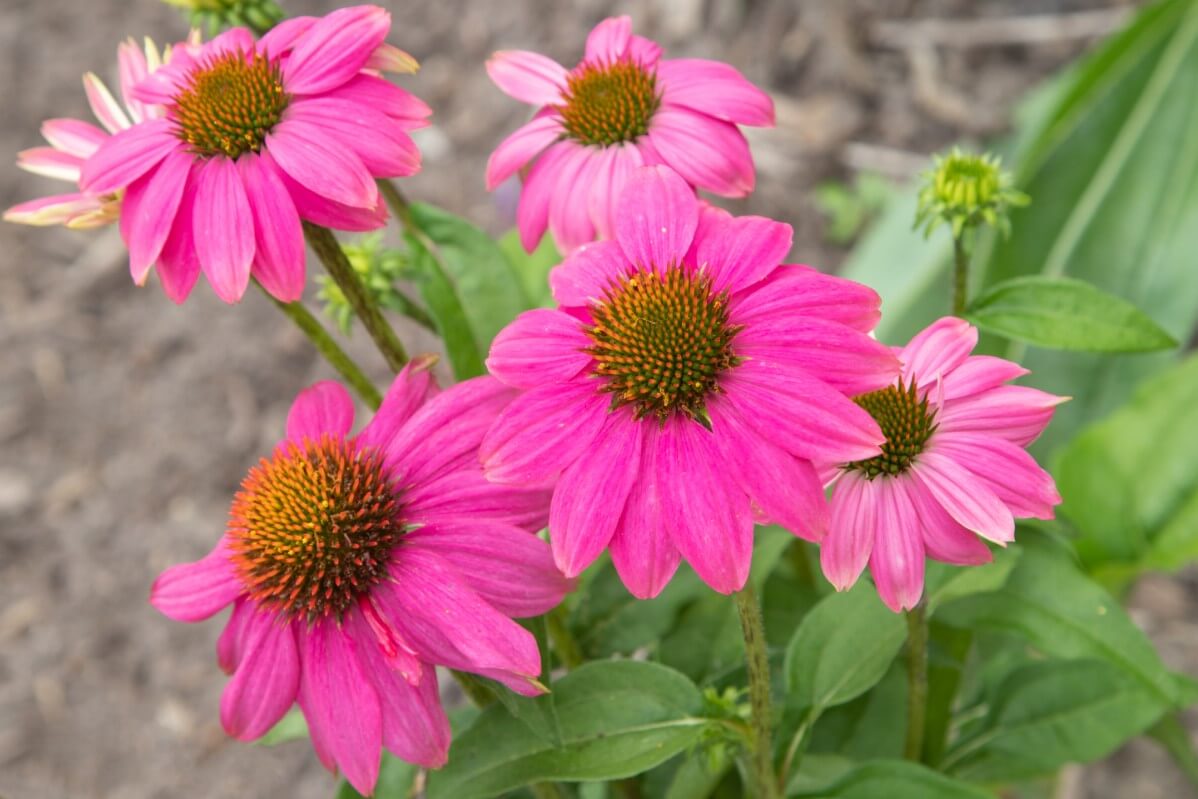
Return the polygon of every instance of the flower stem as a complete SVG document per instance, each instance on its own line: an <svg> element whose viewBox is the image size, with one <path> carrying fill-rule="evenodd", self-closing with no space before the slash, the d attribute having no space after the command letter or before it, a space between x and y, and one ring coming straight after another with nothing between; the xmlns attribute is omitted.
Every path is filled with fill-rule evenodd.
<svg viewBox="0 0 1198 799"><path fill-rule="evenodd" d="M772 763L773 749L771 735L772 710L770 673L764 625L759 603L752 587L747 586L740 591L733 594L742 627L748 676L752 717L752 734L749 739L752 771L758 799L779 799L779 790Z"/></svg>
<svg viewBox="0 0 1198 799"><path fill-rule="evenodd" d="M922 604L906 612L908 630L907 651L908 692L908 719L904 755L906 759L918 762L922 759L927 699L927 651L928 629L925 609Z"/></svg>
<svg viewBox="0 0 1198 799"><path fill-rule="evenodd" d="M348 260L332 232L326 228L305 221L303 225L306 239L344 295L388 364L397 374L408 361L408 356L402 344Z"/></svg>
<svg viewBox="0 0 1198 799"><path fill-rule="evenodd" d="M315 347L326 360L354 389L365 403L376 410L381 403L381 394L352 358L340 347L315 316L308 311L300 301L285 303L266 293L272 302L306 335Z"/></svg>
<svg viewBox="0 0 1198 799"><path fill-rule="evenodd" d="M964 240L965 230L959 235L954 235L953 241L954 247L954 270L952 300L952 314L957 317L964 317L968 300L968 279L969 257Z"/></svg>
<svg viewBox="0 0 1198 799"><path fill-rule="evenodd" d="M582 650L565 622L565 614L562 606L558 606L545 615L549 637L562 663L567 669L571 670L581 665L585 660Z"/></svg>

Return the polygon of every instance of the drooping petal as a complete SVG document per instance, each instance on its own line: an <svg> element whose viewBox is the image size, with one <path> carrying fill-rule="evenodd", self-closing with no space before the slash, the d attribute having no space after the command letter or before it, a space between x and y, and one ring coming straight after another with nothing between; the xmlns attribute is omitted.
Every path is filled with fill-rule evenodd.
<svg viewBox="0 0 1198 799"><path fill-rule="evenodd" d="M679 551L704 582L718 592L727 594L742 589L748 577L752 557L753 523L748 497L723 470L723 464L714 444L712 433L693 421L676 417L667 421L661 431L657 461L659 471L663 519Z"/></svg>
<svg viewBox="0 0 1198 799"><path fill-rule="evenodd" d="M388 448L397 433L415 412L439 392L431 371L433 359L419 356L406 364L392 382L379 408L357 438L358 445L368 447Z"/></svg>
<svg viewBox="0 0 1198 799"><path fill-rule="evenodd" d="M150 118L149 107L133 96L133 88L149 75L149 68L144 51L131 38L118 45L118 65L120 88L123 101L133 117L138 121Z"/></svg>
<svg viewBox="0 0 1198 799"><path fill-rule="evenodd" d="M316 94L328 91L350 80L360 72L373 52L381 45L390 28L390 14L379 6L360 5L336 10L316 20L295 42L290 56L283 64L283 80L285 89L292 94Z"/></svg>
<svg viewBox="0 0 1198 799"><path fill-rule="evenodd" d="M5 211L2 218L6 221L37 226L45 226L63 224L79 215L98 210L101 204L96 198L78 193L47 196L15 205Z"/></svg>
<svg viewBox="0 0 1198 799"><path fill-rule="evenodd" d="M599 241L584 245L573 252L560 264L550 271L548 281L555 300L562 306L583 307L601 300L608 288L617 283L619 276L630 271L632 266L621 247L615 241Z"/></svg>
<svg viewBox="0 0 1198 799"><path fill-rule="evenodd" d="M246 192L236 165L231 159L215 156L197 169L195 202L192 220L197 254L203 271L218 297L229 303L239 302L247 287L255 252L254 223Z"/></svg>
<svg viewBox="0 0 1198 799"><path fill-rule="evenodd" d="M584 350L594 344L583 332L578 320L558 310L535 309L521 314L494 338L486 364L488 371L506 384L520 388L531 388L541 385L567 381L575 377L593 359Z"/></svg>
<svg viewBox="0 0 1198 799"><path fill-rule="evenodd" d="M220 711L222 726L229 735L242 741L252 741L262 736L278 722L294 703L299 689L300 666L293 626L290 622L265 614L258 614L248 620L243 650L236 669L222 694Z"/></svg>
<svg viewBox="0 0 1198 799"><path fill-rule="evenodd" d="M641 425L642 442L640 462L635 480L624 507L624 511L609 545L612 561L623 583L633 595L641 599L650 599L660 594L675 573L681 559L681 554L675 545L663 515L657 456L660 446L658 425L651 423Z"/></svg>
<svg viewBox="0 0 1198 799"><path fill-rule="evenodd" d="M217 643L217 657L220 668L227 674L233 674L245 653L249 633L253 625L250 623L259 611L256 604L245 597L241 597L233 602L233 609Z"/></svg>
<svg viewBox="0 0 1198 799"><path fill-rule="evenodd" d="M359 157L325 134L320 127L305 119L285 117L265 138L266 149L281 169L297 182L316 194L341 204L356 208L372 209L377 205L379 197L377 186Z"/></svg>
<svg viewBox="0 0 1198 799"><path fill-rule="evenodd" d="M422 100L411 93L380 77L368 74L359 74L345 84L339 87L328 95L345 101L374 108L400 123L403 128L408 130L424 126L432 112L430 107Z"/></svg>
<svg viewBox="0 0 1198 799"><path fill-rule="evenodd" d="M923 488L961 525L987 539L1004 545L1014 539L1014 520L1010 510L983 482L949 458L930 449L920 454L908 473Z"/></svg>
<svg viewBox="0 0 1198 799"><path fill-rule="evenodd" d="M269 154L264 152L260 155L245 152L237 161L241 179L252 212L255 242L255 253L252 272L270 294L282 302L294 302L302 297L305 281L305 256L303 234L299 215L290 194Z"/></svg>
<svg viewBox="0 0 1198 799"><path fill-rule="evenodd" d="M655 113L651 122L648 137L667 164L675 170L690 184L724 197L743 197L751 193L755 185L755 168L747 141L736 125L687 109L664 106Z"/></svg>
<svg viewBox="0 0 1198 799"><path fill-rule="evenodd" d="M558 139L562 132L560 117L553 115L543 115L535 118L512 133L491 153L486 169L486 188L491 191L514 174L544 149Z"/></svg>
<svg viewBox="0 0 1198 799"><path fill-rule="evenodd" d="M294 180L284 171L280 169L278 173L282 179L301 219L332 229L355 232L375 230L385 225L388 216L386 206L381 200L370 208L356 208L336 202L313 192Z"/></svg>
<svg viewBox="0 0 1198 799"><path fill-rule="evenodd" d="M1050 519L1054 518L1054 507L1062 501L1051 475L1037 464L1029 453L1009 441L989 435L941 433L934 438L935 449L971 472L991 489L1016 517Z"/></svg>
<svg viewBox="0 0 1198 799"><path fill-rule="evenodd" d="M760 319L780 315L788 317L814 316L829 321L837 322L864 333L872 331L880 317L881 298L875 291L857 282L821 273L807 266L785 265L772 273L752 290L733 297L730 304L730 322L749 325Z"/></svg>
<svg viewBox="0 0 1198 799"><path fill-rule="evenodd" d="M407 177L419 171L421 164L421 153L408 135L379 109L333 96L320 96L292 102L287 110L288 120L301 120L312 125L356 154L373 177Z"/></svg>
<svg viewBox="0 0 1198 799"><path fill-rule="evenodd" d="M566 143L567 152L556 166L555 184L549 205L548 225L558 249L567 254L594 239L595 233L589 212L589 193L599 161L599 153L592 148L576 146Z"/></svg>
<svg viewBox="0 0 1198 799"><path fill-rule="evenodd" d="M87 99L93 113L108 132L113 134L130 127L131 123L125 112L104 83L93 73L89 72L84 75L83 82Z"/></svg>
<svg viewBox="0 0 1198 799"><path fill-rule="evenodd" d="M869 563L880 598L895 613L915 607L922 595L925 566L924 548L919 520L907 490L908 481L902 477L893 478L882 477L875 479L873 500L876 504L876 523L874 543Z"/></svg>
<svg viewBox="0 0 1198 799"><path fill-rule="evenodd" d="M917 334L901 351L899 356L904 365L902 377L905 384L914 378L918 387L930 386L943 376L950 373L964 362L977 343L978 330L964 320L954 317L943 317Z"/></svg>
<svg viewBox="0 0 1198 799"><path fill-rule="evenodd" d="M681 263L692 243L698 222L698 205L693 191L677 173L665 167L641 167L628 179L616 213L616 239L631 262L639 267L665 269L668 265Z"/></svg>
<svg viewBox="0 0 1198 799"><path fill-rule="evenodd" d="M547 526L550 493L547 489L505 485L488 481L474 463L469 464L470 468L450 472L408 488L404 496L405 508L414 523L437 523L444 520L456 520L464 516L477 515L496 522L515 526L528 531L539 531Z"/></svg>
<svg viewBox="0 0 1198 799"><path fill-rule="evenodd" d="M83 165L79 181L81 190L97 195L110 193L126 186L153 168L173 150L180 148L181 141L172 134L168 120L152 120L120 131L104 142L100 147Z"/></svg>
<svg viewBox="0 0 1198 799"><path fill-rule="evenodd" d="M616 228L615 218L618 202L629 179L636 169L643 166L645 162L640 150L635 143L624 143L604 148L591 187L588 205L590 217L599 238L610 239L614 237Z"/></svg>
<svg viewBox="0 0 1198 799"><path fill-rule="evenodd" d="M541 54L525 51L497 51L486 63L487 73L500 90L517 100L539 106L559 103L566 84L567 71L560 64Z"/></svg>
<svg viewBox="0 0 1198 799"><path fill-rule="evenodd" d="M642 440L641 426L654 422L634 420L629 409L621 409L610 414L585 455L564 468L551 500L549 527L554 559L558 567L568 578L580 574L607 546L623 513L627 497L638 475L635 465L639 463Z"/></svg>
<svg viewBox="0 0 1198 799"><path fill-rule="evenodd" d="M105 132L90 123L74 119L61 118L46 120L41 127L41 134L55 148L71 155L83 158L89 157L110 137Z"/></svg>
<svg viewBox="0 0 1198 799"><path fill-rule="evenodd" d="M349 392L339 383L332 381L321 381L301 391L292 404L287 417L286 428L286 439L300 445L305 439L315 442L326 436L337 439L346 437L353 425L354 413L354 404Z"/></svg>
<svg viewBox="0 0 1198 799"><path fill-rule="evenodd" d="M1068 400L1068 397L1057 396L1027 386L1001 385L994 389L945 404L936 417L939 429L945 432L965 433L974 432L997 436L1020 446L1026 446L1037 438L1051 419L1056 406Z"/></svg>
<svg viewBox="0 0 1198 799"><path fill-rule="evenodd" d="M192 166L192 156L181 150L174 150L164 158L158 168L129 186L124 197L120 222L121 232L129 250L131 274L138 285L143 285L150 269L158 259L172 230Z"/></svg>
<svg viewBox="0 0 1198 799"><path fill-rule="evenodd" d="M762 280L779 266L789 252L793 241L793 230L790 225L762 217L724 217L706 214L696 236L696 260L700 268L706 268L713 276L713 292L742 290Z"/></svg>
<svg viewBox="0 0 1198 799"><path fill-rule="evenodd" d="M587 37L585 52L585 62L606 65L612 64L622 58L628 49L632 34L631 18L627 16L606 18L595 26Z"/></svg>
<svg viewBox="0 0 1198 799"><path fill-rule="evenodd" d="M992 552L979 537L956 522L936 499L920 485L910 480L908 495L914 506L922 532L924 545L927 555L936 560L956 565L978 565L991 562Z"/></svg>
<svg viewBox="0 0 1198 799"><path fill-rule="evenodd" d="M550 202L557 184L557 165L573 151L573 146L565 141L551 146L540 155L527 174L521 191L517 212L517 225L522 245L526 251L531 253L536 249L548 226Z"/></svg>
<svg viewBox="0 0 1198 799"><path fill-rule="evenodd" d="M159 255L157 273L166 296L177 304L185 301L198 279L201 269L195 245L193 225L195 197L195 174L198 170L193 168L189 173L170 233Z"/></svg>
<svg viewBox="0 0 1198 799"><path fill-rule="evenodd" d="M592 445L605 419L609 398L598 391L598 385L588 378L565 383L539 387L520 395L504 409L484 437L480 451L486 477L497 482L527 485L544 485L555 479L560 472L580 457Z"/></svg>
<svg viewBox="0 0 1198 799"><path fill-rule="evenodd" d="M769 95L749 82L737 69L725 63L702 59L669 59L658 64L657 77L663 89L663 102L667 105L683 106L727 122L753 126L772 127L775 121L774 104Z"/></svg>
<svg viewBox="0 0 1198 799"><path fill-rule="evenodd" d="M503 614L518 618L540 615L555 607L572 587L572 583L561 574L555 566L550 547L538 537L513 526L489 521L480 514L431 524L409 533L405 539L405 547L423 547L449 564L478 595Z"/></svg>
<svg viewBox="0 0 1198 799"><path fill-rule="evenodd" d="M830 503L830 519L828 533L821 545L820 556L823 573L838 591L844 591L853 586L864 569L875 545L878 513L876 491L883 480L869 481L856 472L850 471L841 475L835 485Z"/></svg>
<svg viewBox="0 0 1198 799"><path fill-rule="evenodd" d="M52 147L35 147L18 152L18 167L28 172L59 180L76 182L80 179L81 169L85 159Z"/></svg>
<svg viewBox="0 0 1198 799"><path fill-rule="evenodd" d="M208 555L198 561L173 566L164 571L155 581L150 593L150 602L156 609L173 620L187 622L201 621L210 617L234 601L243 591L242 583L236 576L230 564L227 542L223 539Z"/></svg>
<svg viewBox="0 0 1198 799"><path fill-rule="evenodd" d="M961 364L944 376L937 391L932 394L932 398L941 397L946 401L965 398L995 388L1009 381L1028 374L1028 370L1011 361L991 356L976 355L969 357Z"/></svg>

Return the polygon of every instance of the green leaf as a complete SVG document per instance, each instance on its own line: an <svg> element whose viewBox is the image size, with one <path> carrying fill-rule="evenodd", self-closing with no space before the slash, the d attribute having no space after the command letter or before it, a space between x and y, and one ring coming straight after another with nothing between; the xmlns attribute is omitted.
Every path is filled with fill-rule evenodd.
<svg viewBox="0 0 1198 799"><path fill-rule="evenodd" d="M1015 565L1021 552L1019 548L1009 547L995 550L993 562L984 565L959 567L933 561L928 562L925 583L928 614L932 615L941 604L972 594L992 591L1002 587Z"/></svg>
<svg viewBox="0 0 1198 799"><path fill-rule="evenodd" d="M961 778L977 781L1005 781L1052 773L1068 762L1087 762L1104 757L1124 742L1144 731L1160 716L1159 704L1123 670L1107 661L1086 659L1078 660L1053 660L1029 664L1011 672L997 689L997 698L979 728L948 751L941 768Z"/></svg>
<svg viewBox="0 0 1198 799"><path fill-rule="evenodd" d="M432 255L414 236L406 233L405 238L411 253L411 264L414 278L445 347L455 378L462 380L481 375L484 371L483 356L470 326L467 316L453 284Z"/></svg>
<svg viewBox="0 0 1198 799"><path fill-rule="evenodd" d="M308 729L302 711L297 706L288 711L286 715L255 743L271 746L297 739L306 738L308 734Z"/></svg>
<svg viewBox="0 0 1198 799"><path fill-rule="evenodd" d="M697 715L703 706L700 692L685 676L658 664L635 661L589 662L555 683L556 707L561 724L562 746L558 749L538 737L500 707L488 708L466 732L454 738L447 766L429 777L428 799L483 799L532 782L616 779L640 773L698 743L708 722Z"/></svg>
<svg viewBox="0 0 1198 799"><path fill-rule="evenodd" d="M902 616L889 611L881 602L872 585L865 581L860 581L851 591L830 595L819 602L802 621L787 649L784 671L791 702L817 713L828 707L849 701L863 693L881 680L906 638L906 628Z"/></svg>
<svg viewBox="0 0 1198 799"><path fill-rule="evenodd" d="M556 248L551 236L543 236L541 242L533 253L527 253L520 242L519 232L513 229L499 239L498 245L507 258L521 285L531 307L551 307L555 305L548 283L548 275L551 269L562 261L562 257Z"/></svg>
<svg viewBox="0 0 1198 799"><path fill-rule="evenodd" d="M1158 326L1145 314L1124 300L1104 292L1081 280L1040 276L1027 276L1008 280L991 286L971 303L965 317L981 329L1014 340L1054 349L1100 352L1146 352L1176 347L1178 342Z"/></svg>
<svg viewBox="0 0 1198 799"><path fill-rule="evenodd" d="M414 786L419 768L395 757L384 751L378 781L372 795L373 799L409 799L414 793ZM357 792L348 782L342 781L335 799L363 799L362 795Z"/></svg>
<svg viewBox="0 0 1198 799"><path fill-rule="evenodd" d="M997 591L965 597L942 607L938 618L959 627L988 629L1019 636L1046 655L1062 658L1096 658L1110 662L1134 680L1158 712L1177 704L1181 697L1179 687L1144 633L1132 623L1117 601L1079 570L1070 551L1056 542L1024 527L1020 537L1023 553L1004 586Z"/></svg>
<svg viewBox="0 0 1198 799"><path fill-rule="evenodd" d="M1145 569L1177 569L1198 555L1198 462L1193 453L1198 450L1198 357L1193 357L1139 387L1129 403L1112 415L1083 431L1062 453L1054 469L1063 501L1061 511L1082 534L1075 545L1087 568L1109 573L1122 568L1127 578Z"/></svg>
<svg viewBox="0 0 1198 799"><path fill-rule="evenodd" d="M916 763L897 760L876 760L859 766L826 787L809 790L789 791L786 796L795 799L886 799L994 799L993 795L980 788L944 775Z"/></svg>
<svg viewBox="0 0 1198 799"><path fill-rule="evenodd" d="M479 351L486 353L494 336L518 314L531 306L519 280L503 250L485 233L467 221L436 207L418 203L411 206L411 218L436 246L448 278L453 284L466 314Z"/></svg>

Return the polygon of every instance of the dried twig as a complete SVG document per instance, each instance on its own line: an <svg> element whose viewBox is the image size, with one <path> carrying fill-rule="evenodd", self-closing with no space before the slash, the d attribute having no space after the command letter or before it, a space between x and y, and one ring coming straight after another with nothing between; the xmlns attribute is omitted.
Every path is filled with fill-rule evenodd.
<svg viewBox="0 0 1198 799"><path fill-rule="evenodd" d="M989 17L965 19L923 19L915 21L881 20L870 27L869 38L874 45L899 49L918 47L939 46L968 48L973 47L1050 43L1103 36L1121 27L1131 12L1131 8L1113 8L1068 13L1035 15L1016 17Z"/></svg>

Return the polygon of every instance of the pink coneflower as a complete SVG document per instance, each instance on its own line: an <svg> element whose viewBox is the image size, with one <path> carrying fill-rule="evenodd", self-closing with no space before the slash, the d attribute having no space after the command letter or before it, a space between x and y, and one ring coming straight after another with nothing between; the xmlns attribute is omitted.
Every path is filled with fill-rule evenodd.
<svg viewBox="0 0 1198 799"><path fill-rule="evenodd" d="M554 567L548 546L529 531L544 525L545 494L492 485L484 479L476 457L481 435L514 392L489 377L463 382L437 395L427 372L409 365L396 379L375 417L357 436L349 436L355 410L346 391L338 383L319 383L299 394L288 415L286 439L247 476L233 504L226 534L203 560L167 569L155 582L150 602L172 620L201 621L231 604L233 609L218 645L218 663L232 675L221 701L221 721L229 734L245 741L261 737L297 700L306 718L315 750L326 767L341 770L356 789L369 795L377 779L381 745L408 762L435 768L444 764L451 734L438 695L434 664L474 672L497 680L523 695L539 694L540 659L535 638L510 618L541 614L556 605L571 585Z"/></svg>
<svg viewBox="0 0 1198 799"><path fill-rule="evenodd" d="M855 402L870 413L887 437L880 456L843 462L835 471L830 524L820 555L824 573L839 591L852 586L868 562L882 600L895 612L916 606L923 591L925 556L960 566L991 561L991 552L981 538L1003 545L1013 540L1015 517L1050 519L1060 499L1052 479L1024 450L1045 428L1056 406L1067 399L1007 382L1028 372L1016 364L996 357L969 355L977 342L977 330L961 319L946 316L922 331L898 354L904 369L894 385L857 396Z"/></svg>
<svg viewBox="0 0 1198 799"><path fill-rule="evenodd" d="M103 129L85 121L65 118L47 120L42 126L42 135L51 146L31 148L18 154L18 166L30 172L78 184L82 165L110 136L139 123L162 116L164 109L138 101L132 97L133 87L171 58L172 48L168 47L162 55L148 37L142 50L130 39L118 47L120 91L124 104L118 103L106 85L92 72L84 76L83 82L89 105ZM72 228L93 228L116 222L120 215L120 191L98 196L78 192L44 197L11 207L3 214L6 221L41 226L62 224Z"/></svg>
<svg viewBox="0 0 1198 799"><path fill-rule="evenodd" d="M791 247L791 227L760 217L734 218L710 207L702 212L690 186L670 169L643 167L631 178L616 208L615 239L582 246L549 275L559 308L526 311L495 338L487 365L496 378L525 392L500 414L480 449L488 478L502 483L553 486L549 526L556 564L569 576L577 575L607 547L627 588L640 598L659 594L683 556L712 588L725 593L743 588L750 566L754 518L776 522L807 538L818 539L825 528L826 503L812 460L848 461L877 456L883 437L875 421L843 394L873 390L894 380L899 365L888 349L867 336L879 318L879 297L867 287L799 266L779 265Z"/></svg>
<svg viewBox="0 0 1198 799"><path fill-rule="evenodd" d="M337 10L322 18L296 18L276 27L256 42L247 29L233 29L196 48L177 47L171 61L132 89L136 101L163 106L166 115L136 124L105 141L82 166L81 189L95 196L125 190L120 228L129 250L133 279L141 285L155 262L168 295L178 303L187 297L202 269L219 298L231 303L241 299L252 273L272 295L287 302L300 298L304 284L304 246L300 219L348 231L381 227L385 216L374 178L407 176L419 170L421 155L405 131L422 125L430 111L424 103L376 75L379 69L412 69L415 62L383 41L390 27L389 13L371 5Z"/></svg>
<svg viewBox="0 0 1198 799"><path fill-rule="evenodd" d="M492 154L487 169L487 186L491 190L535 158L526 177L517 215L522 244L531 252L548 228L564 253L598 237L613 237L617 200L631 172L642 165L668 164L692 186L727 197L743 197L753 190L756 175L748 144L736 125L773 126L773 101L728 64L700 59L661 60L661 46L632 33L628 16L602 21L588 36L584 59L570 72L544 55L523 51L497 52L487 64L488 73L501 90L516 99L540 107L533 120L509 136Z"/></svg>

